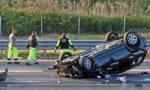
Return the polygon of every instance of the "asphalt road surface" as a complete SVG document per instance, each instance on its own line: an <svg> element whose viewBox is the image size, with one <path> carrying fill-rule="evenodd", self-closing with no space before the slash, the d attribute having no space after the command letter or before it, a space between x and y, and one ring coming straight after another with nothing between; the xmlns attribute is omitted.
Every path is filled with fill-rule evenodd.
<svg viewBox="0 0 150 90"><path fill-rule="evenodd" d="M78 79L74 79L62 77L60 77L56 74L55 70L52 69L48 70L48 67L52 67L54 63L55 62L40 62L40 64L38 65L34 65L34 64L30 66L26 66L24 62L20 63L22 64L17 65L11 64L13 65L9 65L5 62L1 62L0 65L0 71L3 72L5 68L8 68L8 74L7 78L5 82L1 82L2 85L2 83L9 84L56 84L63 84L67 85L74 84L74 85L81 84L102 84L103 82L108 80L110 84L121 84L124 82L120 79L125 75L126 81L125 83L130 84L150 84L150 74L142 74L139 72L150 72L150 60L146 60L142 65L138 67L128 71L124 73L124 75L119 75L110 77L112 78L102 79L98 77L88 78Z"/></svg>

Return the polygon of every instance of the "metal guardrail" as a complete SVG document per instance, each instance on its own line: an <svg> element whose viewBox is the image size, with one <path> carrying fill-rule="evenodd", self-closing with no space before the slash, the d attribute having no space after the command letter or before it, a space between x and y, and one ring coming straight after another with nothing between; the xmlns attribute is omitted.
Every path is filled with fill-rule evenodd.
<svg viewBox="0 0 150 90"><path fill-rule="evenodd" d="M84 50L92 48L99 44L101 44L105 41L101 40L74 40L73 43L76 48L80 50ZM41 40L39 41L38 42L38 49L41 50L51 50L55 49L55 46L57 42L56 40ZM27 48L26 47L27 45L27 41L23 40L18 40L16 43L17 48L20 50L26 50ZM0 50L7 50L8 46L8 40L0 40ZM150 40L146 40L146 44L148 49L150 49Z"/></svg>

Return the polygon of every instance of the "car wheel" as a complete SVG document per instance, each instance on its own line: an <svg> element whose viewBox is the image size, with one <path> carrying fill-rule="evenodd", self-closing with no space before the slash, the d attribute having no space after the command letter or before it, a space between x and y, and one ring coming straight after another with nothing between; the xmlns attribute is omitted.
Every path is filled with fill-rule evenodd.
<svg viewBox="0 0 150 90"><path fill-rule="evenodd" d="M92 58L87 57L89 56L85 56L81 58L79 62L80 62L80 65L85 71L90 72L91 71L93 67L93 63L91 59Z"/></svg>
<svg viewBox="0 0 150 90"><path fill-rule="evenodd" d="M67 52L63 53L60 57L61 62L62 61L67 58L71 57L73 55L69 52Z"/></svg>
<svg viewBox="0 0 150 90"><path fill-rule="evenodd" d="M137 51L138 50L140 45L140 41L138 35L134 32L127 32L126 34L125 32L124 39L125 44L126 42L127 48L131 51Z"/></svg>
<svg viewBox="0 0 150 90"><path fill-rule="evenodd" d="M111 41L119 39L119 34L117 32L111 31L107 33L105 37L105 42L108 43L106 42L111 42Z"/></svg>

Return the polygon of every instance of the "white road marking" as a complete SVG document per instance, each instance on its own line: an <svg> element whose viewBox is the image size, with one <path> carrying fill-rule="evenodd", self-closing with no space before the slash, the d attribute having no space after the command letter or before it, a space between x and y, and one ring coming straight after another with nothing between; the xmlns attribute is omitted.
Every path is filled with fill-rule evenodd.
<svg viewBox="0 0 150 90"><path fill-rule="evenodd" d="M32 81L26 81L29 82L34 82Z"/></svg>
<svg viewBox="0 0 150 90"><path fill-rule="evenodd" d="M36 61L40 62L56 62L58 60L56 59L41 59ZM7 63L9 61L1 59L0 58L0 63L4 62ZM150 59L145 59L144 62L150 62ZM26 62L26 60L18 60L18 62ZM13 63L13 60L12 61Z"/></svg>
<svg viewBox="0 0 150 90"><path fill-rule="evenodd" d="M129 70L129 72L141 72L145 71L146 72L150 72L150 69L131 69L133 70Z"/></svg>
<svg viewBox="0 0 150 90"><path fill-rule="evenodd" d="M36 61L40 62L56 62L58 60L56 59L41 59ZM0 59L0 63L5 62L6 62L7 64L8 60ZM21 59L19 60L17 61L19 62L26 62L26 60ZM11 61L14 62L14 60Z"/></svg>
<svg viewBox="0 0 150 90"><path fill-rule="evenodd" d="M22 72L43 72L45 70L40 70L34 69L28 70L22 69L15 71L17 70L8 69L8 72L13 72L17 73ZM4 70L0 70L0 72L4 72Z"/></svg>
<svg viewBox="0 0 150 90"><path fill-rule="evenodd" d="M8 72L12 73L10 72L14 73L13 72L17 73L22 72L28 72L26 73L30 72L34 72L32 73L37 72L44 72L44 70L35 70L37 69L30 70L26 70L22 69L21 71L21 69L19 70L15 71L17 70L8 70ZM126 72L150 72L150 69L133 69L128 71ZM4 72L4 70L0 70L0 72ZM52 74L52 76L53 76L53 75Z"/></svg>

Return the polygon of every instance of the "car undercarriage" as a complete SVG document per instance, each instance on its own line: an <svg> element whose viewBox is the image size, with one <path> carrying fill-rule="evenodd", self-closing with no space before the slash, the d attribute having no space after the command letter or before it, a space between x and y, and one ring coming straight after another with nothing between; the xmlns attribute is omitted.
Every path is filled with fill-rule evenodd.
<svg viewBox="0 0 150 90"><path fill-rule="evenodd" d="M139 35L138 35L134 32L126 32L124 36L120 36L114 32L108 32L106 36L105 43L100 45L98 45L91 49L72 56L59 61L54 65L54 69L56 69L58 75L62 76L77 77L83 77L96 75L113 74L117 74L122 73L135 67L139 66L144 60L147 53L146 45L145 44L145 40L143 36Z"/></svg>

